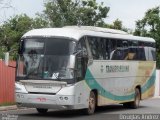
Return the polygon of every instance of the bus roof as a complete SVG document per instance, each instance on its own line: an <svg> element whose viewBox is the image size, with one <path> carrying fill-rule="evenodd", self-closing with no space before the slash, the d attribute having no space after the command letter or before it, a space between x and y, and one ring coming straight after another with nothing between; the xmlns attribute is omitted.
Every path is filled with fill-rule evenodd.
<svg viewBox="0 0 160 120"><path fill-rule="evenodd" d="M22 38L31 37L65 37L77 40L78 41L81 37L86 36L88 36L103 37L108 38L114 38L130 40L134 40L150 42L155 42L155 40L151 38L147 37L144 37L134 36L123 31L111 29L105 28L96 27L88 26L65 26L67 27L57 28L49 28L35 29L28 32L22 36Z"/></svg>

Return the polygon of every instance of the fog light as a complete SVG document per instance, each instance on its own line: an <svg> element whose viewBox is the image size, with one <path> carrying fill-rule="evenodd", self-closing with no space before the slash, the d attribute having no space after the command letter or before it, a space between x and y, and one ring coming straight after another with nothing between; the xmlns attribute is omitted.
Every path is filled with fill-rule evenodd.
<svg viewBox="0 0 160 120"><path fill-rule="evenodd" d="M68 100L68 97L64 97L65 100Z"/></svg>
<svg viewBox="0 0 160 120"><path fill-rule="evenodd" d="M24 95L21 95L21 98L24 98Z"/></svg>
<svg viewBox="0 0 160 120"><path fill-rule="evenodd" d="M60 100L63 100L63 97L59 97Z"/></svg>
<svg viewBox="0 0 160 120"><path fill-rule="evenodd" d="M21 95L17 94L17 98L20 98L20 96Z"/></svg>

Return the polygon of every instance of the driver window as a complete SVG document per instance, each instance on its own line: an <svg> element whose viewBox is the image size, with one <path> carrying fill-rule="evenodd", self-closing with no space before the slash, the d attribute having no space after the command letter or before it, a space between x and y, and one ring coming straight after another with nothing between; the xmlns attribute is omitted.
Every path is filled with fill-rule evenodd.
<svg viewBox="0 0 160 120"><path fill-rule="evenodd" d="M82 50L81 55L85 56L89 55L87 54L87 50L85 42L85 38L81 38L78 43L78 44L77 48L79 52L79 49L81 52Z"/></svg>
<svg viewBox="0 0 160 120"><path fill-rule="evenodd" d="M87 67L88 61L88 55L86 45L85 38L83 38L79 40L77 48L79 52L79 50L83 51L75 57L77 57L76 62L77 74L77 78L79 82L80 80L84 79Z"/></svg>

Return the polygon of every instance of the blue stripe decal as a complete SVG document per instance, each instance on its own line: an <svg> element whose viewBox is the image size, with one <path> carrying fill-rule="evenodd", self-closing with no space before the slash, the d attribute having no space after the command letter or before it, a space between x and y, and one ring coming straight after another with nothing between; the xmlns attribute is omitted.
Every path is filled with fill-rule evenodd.
<svg viewBox="0 0 160 120"><path fill-rule="evenodd" d="M86 82L90 88L91 89L98 89L96 90L101 91L99 94L104 97L107 98L117 101L128 101L134 99L134 94L136 93L129 94L131 95L121 96L115 95L110 92L105 90L95 79L91 73L89 69L88 68L86 74L85 78ZM153 75L151 77L147 82L142 88L142 93L146 92L153 84L154 86L155 80L155 72L157 71L154 71Z"/></svg>

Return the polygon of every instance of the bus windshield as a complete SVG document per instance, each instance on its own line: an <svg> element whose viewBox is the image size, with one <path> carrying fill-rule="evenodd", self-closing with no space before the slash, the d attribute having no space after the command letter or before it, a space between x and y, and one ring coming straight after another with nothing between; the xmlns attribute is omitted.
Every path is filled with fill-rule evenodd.
<svg viewBox="0 0 160 120"><path fill-rule="evenodd" d="M65 39L59 38L34 38L31 39L26 39L22 40L21 45L20 56L18 61L17 78L21 79L19 80L28 79L42 79L61 80L72 79L74 78L74 74L73 70L74 66L74 57L73 53L75 52L76 44L76 42L72 40Z"/></svg>

